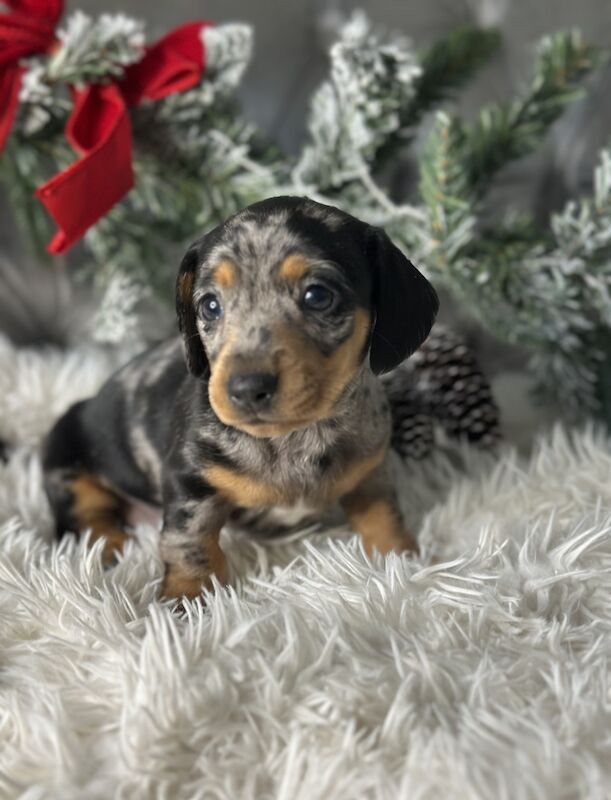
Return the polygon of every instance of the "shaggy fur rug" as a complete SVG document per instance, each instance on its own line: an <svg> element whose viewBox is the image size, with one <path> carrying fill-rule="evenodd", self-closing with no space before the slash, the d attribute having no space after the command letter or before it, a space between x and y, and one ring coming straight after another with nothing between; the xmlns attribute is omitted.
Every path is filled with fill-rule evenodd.
<svg viewBox="0 0 611 800"><path fill-rule="evenodd" d="M17 351L0 340L0 437L10 445L0 469L0 796L8 798L243 798L297 800L352 798L589 798L611 797L611 700L608 661L611 654L611 446L602 431L555 429L540 439L527 460L508 449L495 459L464 449L441 449L430 461L398 470L404 504L422 542L422 556L367 559L354 536L320 533L272 545L225 531L223 543L232 567L232 586L189 606L183 619L156 598L161 571L153 531L144 527L115 568L102 570L99 546L88 552L71 537L52 544L50 517L43 494L36 445L54 417L76 398L91 394L112 365L110 357L85 350L68 354Z"/></svg>

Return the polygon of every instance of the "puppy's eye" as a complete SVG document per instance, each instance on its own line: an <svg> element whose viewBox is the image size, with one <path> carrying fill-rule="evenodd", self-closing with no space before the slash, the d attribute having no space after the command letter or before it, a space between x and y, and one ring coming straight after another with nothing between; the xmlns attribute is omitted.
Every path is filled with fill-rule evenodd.
<svg viewBox="0 0 611 800"><path fill-rule="evenodd" d="M219 299L214 293L206 293L200 302L199 307L200 313L205 320L212 321L218 320L222 314L222 307Z"/></svg>
<svg viewBox="0 0 611 800"><path fill-rule="evenodd" d="M335 302L335 296L334 292L324 286L317 284L312 284L305 289L302 300L302 304L308 309L318 311L325 311L330 309Z"/></svg>

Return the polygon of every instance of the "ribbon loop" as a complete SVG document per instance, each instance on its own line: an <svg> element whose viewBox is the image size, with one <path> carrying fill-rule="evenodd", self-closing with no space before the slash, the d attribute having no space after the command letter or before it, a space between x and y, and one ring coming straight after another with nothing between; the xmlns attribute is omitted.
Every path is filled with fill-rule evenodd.
<svg viewBox="0 0 611 800"><path fill-rule="evenodd" d="M144 57L137 63L126 68L121 87L128 105L135 105L143 99L157 100L175 92L182 92L198 84L204 69L205 55L201 33L206 23L196 22L183 25L175 29L146 50Z"/></svg>

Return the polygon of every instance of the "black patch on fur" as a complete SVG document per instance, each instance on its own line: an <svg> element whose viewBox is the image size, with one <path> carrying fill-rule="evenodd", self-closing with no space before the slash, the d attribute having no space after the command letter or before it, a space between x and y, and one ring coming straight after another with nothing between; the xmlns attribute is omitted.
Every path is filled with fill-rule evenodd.
<svg viewBox="0 0 611 800"><path fill-rule="evenodd" d="M183 472L175 477L175 486L179 487L182 492L188 499L203 500L213 495L215 491L210 485L206 483L204 479L197 474L189 472Z"/></svg>
<svg viewBox="0 0 611 800"><path fill-rule="evenodd" d="M201 457L202 464L211 465L220 465L232 468L233 463L216 443L209 439L198 440L196 445L198 456Z"/></svg>
<svg viewBox="0 0 611 800"><path fill-rule="evenodd" d="M318 460L318 466L321 472L323 473L331 467L332 463L332 458L327 454L323 454Z"/></svg>

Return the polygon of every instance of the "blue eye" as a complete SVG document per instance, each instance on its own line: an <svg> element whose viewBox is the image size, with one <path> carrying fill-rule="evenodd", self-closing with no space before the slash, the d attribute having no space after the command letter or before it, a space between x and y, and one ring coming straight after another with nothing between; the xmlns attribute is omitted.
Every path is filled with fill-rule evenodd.
<svg viewBox="0 0 611 800"><path fill-rule="evenodd" d="M222 307L218 298L214 293L207 293L202 299L199 306L201 315L208 321L214 321L219 319L222 314Z"/></svg>
<svg viewBox="0 0 611 800"><path fill-rule="evenodd" d="M319 311L329 310L334 303L335 299L335 294L329 289L321 285L313 284L307 287L303 295L302 302L305 307L312 310Z"/></svg>

